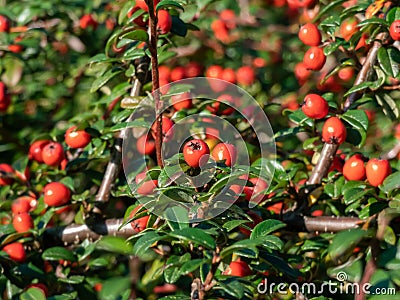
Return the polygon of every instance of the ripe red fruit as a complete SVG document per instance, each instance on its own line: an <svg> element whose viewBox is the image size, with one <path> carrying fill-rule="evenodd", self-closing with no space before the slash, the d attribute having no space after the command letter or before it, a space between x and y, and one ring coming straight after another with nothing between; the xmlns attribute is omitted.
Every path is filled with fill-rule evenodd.
<svg viewBox="0 0 400 300"><path fill-rule="evenodd" d="M354 68L352 67L346 67L344 68L339 70L338 75L339 78L345 82L348 82L353 78L354 74Z"/></svg>
<svg viewBox="0 0 400 300"><path fill-rule="evenodd" d="M368 182L373 186L376 187L383 183L387 176L391 175L391 168L390 164L388 160L383 160L375 158L374 158L370 160L369 160L366 166L366 174Z"/></svg>
<svg viewBox="0 0 400 300"><path fill-rule="evenodd" d="M15 172L11 165L4 163L1 164L0 165L0 186L2 186L11 185L14 181L14 179L8 177L12 176Z"/></svg>
<svg viewBox="0 0 400 300"><path fill-rule="evenodd" d="M86 131L82 130L76 130L77 126L72 126L66 131L65 136L65 142L69 147L74 148L83 148L87 146L90 142L91 141L91 137Z"/></svg>
<svg viewBox="0 0 400 300"><path fill-rule="evenodd" d="M311 75L312 73L303 62L299 62L301 63L296 64L294 71L296 79L297 79L300 85L303 85L308 79Z"/></svg>
<svg viewBox="0 0 400 300"><path fill-rule="evenodd" d="M342 22L342 23L339 30L340 34L346 41L350 40L350 39L354 33L355 33L359 30L357 26L358 25L358 21L355 19L349 19Z"/></svg>
<svg viewBox="0 0 400 300"><path fill-rule="evenodd" d="M192 101L190 92L185 92L183 93L171 96L171 102L175 110L180 111L178 110L186 109L190 109L192 106Z"/></svg>
<svg viewBox="0 0 400 300"><path fill-rule="evenodd" d="M33 225L33 221L29 213L23 212L25 213L21 213L14 215L13 220L13 226L17 233L18 232L25 232L33 228L34 224Z"/></svg>
<svg viewBox="0 0 400 300"><path fill-rule="evenodd" d="M174 134L174 130L173 125L174 127L174 122L170 119L168 117L162 116L162 134L164 138L163 139L164 142L167 142L171 140ZM157 133L157 122L154 122L151 128L151 132L154 138L155 139L156 139Z"/></svg>
<svg viewBox="0 0 400 300"><path fill-rule="evenodd" d="M345 140L347 135L347 131L346 128L340 119L336 117L332 117L327 120L323 126L322 131L322 138L324 142L332 144L342 144Z"/></svg>
<svg viewBox="0 0 400 300"><path fill-rule="evenodd" d="M244 187L243 192L245 195L245 199L250 202L258 203L263 200L266 196L263 192L267 190L268 186L268 184L264 179L260 178L250 178L249 181L254 185L252 186L246 186Z"/></svg>
<svg viewBox="0 0 400 300"><path fill-rule="evenodd" d="M2 250L8 254L11 259L17 262L21 263L25 261L26 257L26 253L24 247L21 243L17 242L15 242L4 246Z"/></svg>
<svg viewBox="0 0 400 300"><path fill-rule="evenodd" d="M155 152L156 148L155 141L151 136L147 135L143 135L137 140L136 145L137 150L140 154L145 155L151 155Z"/></svg>
<svg viewBox="0 0 400 300"><path fill-rule="evenodd" d="M38 140L40 141L36 141L31 144L29 150L29 155L28 153L29 159L30 159L34 160L40 163L43 163L42 154L43 149L46 145L50 143L52 141L46 140Z"/></svg>
<svg viewBox="0 0 400 300"><path fill-rule="evenodd" d="M198 63L193 61L188 63L185 68L185 77L190 78L200 76L202 73L202 66Z"/></svg>
<svg viewBox="0 0 400 300"><path fill-rule="evenodd" d="M222 77L224 69L220 66L216 65L212 65L206 70L205 75L206 77L214 79L222 79ZM215 92L221 92L225 90L227 86L227 83L212 80L208 79L211 89Z"/></svg>
<svg viewBox="0 0 400 300"><path fill-rule="evenodd" d="M299 39L306 45L311 46L318 46L321 42L321 34L316 25L312 23L307 23L300 28L298 35Z"/></svg>
<svg viewBox="0 0 400 300"><path fill-rule="evenodd" d="M244 224L248 226L248 227L253 228L258 224L264 220L256 213L252 211L249 211L247 214L250 216L253 221L254 222L249 222ZM245 235L250 236L251 232L251 231L246 228L240 227L239 228L240 232L241 232Z"/></svg>
<svg viewBox="0 0 400 300"><path fill-rule="evenodd" d="M229 270L227 273L227 275L243 277L248 276L252 274L252 272L250 268L246 262L242 261L232 261L229 266Z"/></svg>
<svg viewBox="0 0 400 300"><path fill-rule="evenodd" d="M211 113L215 114L224 115L228 115L232 114L235 110L232 106L234 106L234 99L231 95L227 94L222 94L224 95L219 96L213 104L209 105L206 107ZM223 103L226 102L231 103L231 105Z"/></svg>
<svg viewBox="0 0 400 300"><path fill-rule="evenodd" d="M159 10L157 14L158 20L157 27L161 34L166 34L171 31L170 30L172 26L172 18L168 11L164 10Z"/></svg>
<svg viewBox="0 0 400 300"><path fill-rule="evenodd" d="M322 49L316 46L313 46L306 52L303 58L304 63L307 68L314 71L318 71L322 69L325 64L326 60L326 57Z"/></svg>
<svg viewBox="0 0 400 300"><path fill-rule="evenodd" d="M44 188L44 202L49 206L60 206L64 205L68 203L70 199L70 191L68 187L67 187L63 184L59 182L54 182L47 184Z"/></svg>
<svg viewBox="0 0 400 300"><path fill-rule="evenodd" d="M42 154L42 159L44 163L50 166L58 166L64 158L64 151L63 147L60 143L54 142L50 142L50 143L43 147Z"/></svg>
<svg viewBox="0 0 400 300"><path fill-rule="evenodd" d="M255 73L252 67L248 66L243 66L237 70L236 74L237 82L242 85L248 86L253 84L254 83L256 78Z"/></svg>
<svg viewBox="0 0 400 300"><path fill-rule="evenodd" d="M234 84L235 82L236 84L236 74L234 70L230 68L225 68L222 73L221 75L221 79L229 82Z"/></svg>
<svg viewBox="0 0 400 300"><path fill-rule="evenodd" d="M147 228L147 226L150 216L143 216L145 217L138 218L131 222L131 225L135 232L138 233L142 231ZM134 208L130 214L130 218L133 218L142 206L140 203L138 206Z"/></svg>
<svg viewBox="0 0 400 300"><path fill-rule="evenodd" d="M98 25L97 21L95 20L91 14L86 14L82 16L80 20L80 27L83 29L87 29L89 27L93 27L91 28L96 29Z"/></svg>
<svg viewBox="0 0 400 300"><path fill-rule="evenodd" d="M23 45L19 44L15 41L13 44L9 44L8 46L8 50L11 52L16 53L21 53L23 50Z"/></svg>
<svg viewBox="0 0 400 300"><path fill-rule="evenodd" d="M31 284L26 287L26 289L34 288L40 290L46 298L47 296L48 298L48 289L46 285L42 283L34 283L36 284Z"/></svg>
<svg viewBox="0 0 400 300"><path fill-rule="evenodd" d="M159 76L160 80L169 81L170 79L171 72L170 68L164 65L160 65L162 66L159 66Z"/></svg>
<svg viewBox="0 0 400 300"><path fill-rule="evenodd" d="M184 79L186 75L186 71L184 67L181 66L177 66L171 70L170 77L171 82L178 81Z"/></svg>
<svg viewBox="0 0 400 300"><path fill-rule="evenodd" d="M322 97L320 95L314 94L308 94L304 99L302 106L302 110L307 117L314 119L320 119L325 118L329 111L329 106L327 101Z"/></svg>
<svg viewBox="0 0 400 300"><path fill-rule="evenodd" d="M10 23L8 18L6 16L0 15L0 32L9 32L10 27Z"/></svg>
<svg viewBox="0 0 400 300"><path fill-rule="evenodd" d="M358 180L360 181L365 179L366 175L366 170L364 165L364 161L362 155L358 154L355 154L350 158L346 161L343 167L343 173L344 177L348 180Z"/></svg>
<svg viewBox="0 0 400 300"><path fill-rule="evenodd" d="M236 16L234 11L229 9L224 9L226 10L221 11L219 15L221 20L224 22L227 28L232 29L236 28Z"/></svg>
<svg viewBox="0 0 400 300"><path fill-rule="evenodd" d="M235 164L237 157L237 150L235 146L231 144L227 143L218 143L213 149L212 154L211 154L213 159L218 162L224 162L225 165L229 167Z"/></svg>
<svg viewBox="0 0 400 300"><path fill-rule="evenodd" d="M37 200L35 198L28 196L23 196L19 197L12 202L11 209L13 213L13 214L26 213L35 208L37 204Z"/></svg>
<svg viewBox="0 0 400 300"><path fill-rule="evenodd" d="M138 186L137 191L137 193L143 196L150 195L154 193L155 188L157 188L158 182L158 180L150 180L142 182L146 177L146 172L142 172L136 176L135 181Z"/></svg>
<svg viewBox="0 0 400 300"><path fill-rule="evenodd" d="M194 168L197 168L207 163L209 157L210 151L209 147L208 147L207 143L202 140L198 139L187 141L183 148L183 153L184 159L188 165Z"/></svg>
<svg viewBox="0 0 400 300"><path fill-rule="evenodd" d="M400 20L395 20L391 25L389 29L390 36L391 36L393 40L398 41L400 40Z"/></svg>
<svg viewBox="0 0 400 300"><path fill-rule="evenodd" d="M5 84L4 83L0 81L0 111L6 111L8 108L11 102L11 98L9 94L7 94L7 89Z"/></svg>

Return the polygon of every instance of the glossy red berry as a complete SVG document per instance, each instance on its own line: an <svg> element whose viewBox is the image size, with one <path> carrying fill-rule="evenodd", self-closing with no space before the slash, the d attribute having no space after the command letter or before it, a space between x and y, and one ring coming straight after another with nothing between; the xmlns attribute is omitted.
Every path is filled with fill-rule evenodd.
<svg viewBox="0 0 400 300"><path fill-rule="evenodd" d="M234 84L235 82L236 84L236 75L235 71L231 68L225 68L222 73L221 75L221 79L229 82Z"/></svg>
<svg viewBox="0 0 400 300"><path fill-rule="evenodd" d="M395 20L391 25L389 29L389 31L390 35L393 40L398 41L400 40L400 20Z"/></svg>
<svg viewBox="0 0 400 300"><path fill-rule="evenodd" d="M97 21L95 20L91 14L86 14L82 16L79 23L80 23L80 27L83 29L88 29L86 28L93 27L91 28L96 29L98 25Z"/></svg>
<svg viewBox="0 0 400 300"><path fill-rule="evenodd" d="M321 42L321 34L318 28L315 24L311 23L307 23L300 28L298 35L299 39L306 45L311 46L318 46Z"/></svg>
<svg viewBox="0 0 400 300"><path fill-rule="evenodd" d="M163 141L166 142L170 141L172 138L174 134L174 130L173 125L174 127L174 123L172 120L165 116L162 116L162 131ZM157 122L154 122L151 128L151 132L155 140L156 138L157 140Z"/></svg>
<svg viewBox="0 0 400 300"><path fill-rule="evenodd" d="M147 226L150 216L145 216L140 218L139 218L132 221L131 224L132 227L135 232L138 233L142 231L147 228ZM134 208L130 214L130 218L133 218L142 206L140 203L138 206Z"/></svg>
<svg viewBox="0 0 400 300"><path fill-rule="evenodd" d="M313 46L306 52L304 56L303 61L308 70L318 71L322 69L325 64L326 60L326 57L322 49L316 46Z"/></svg>
<svg viewBox="0 0 400 300"><path fill-rule="evenodd" d="M172 18L168 11L164 10L159 10L157 13L158 20L157 27L161 34L166 34L170 32L172 25Z"/></svg>
<svg viewBox="0 0 400 300"><path fill-rule="evenodd" d="M36 207L37 205L37 199L34 198L29 196L21 196L14 200L11 205L11 209L13 213L13 214L26 213L30 211Z"/></svg>
<svg viewBox="0 0 400 300"><path fill-rule="evenodd" d="M231 144L227 143L219 143L214 147L212 152L211 154L213 159L218 162L222 162L227 166L229 167L235 164L237 157L237 150L235 146Z"/></svg>
<svg viewBox="0 0 400 300"><path fill-rule="evenodd" d="M44 201L47 205L52 207L55 206L62 206L68 203L70 199L70 191L68 187L67 187L63 184L59 182L54 182L47 184L44 188Z"/></svg>
<svg viewBox="0 0 400 300"><path fill-rule="evenodd" d="M256 76L253 68L249 66L241 66L236 72L236 78L238 83L242 85L249 86L253 84L255 82Z"/></svg>
<svg viewBox="0 0 400 300"><path fill-rule="evenodd" d="M209 157L210 151L208 145L203 140L197 139L187 141L183 148L183 153L184 159L188 165L194 168L197 168L207 163Z"/></svg>
<svg viewBox="0 0 400 300"><path fill-rule="evenodd" d="M360 181L365 180L366 176L366 169L364 165L364 161L363 156L359 154L355 154L350 158L346 161L343 167L343 173L344 177L348 180L356 180Z"/></svg>
<svg viewBox="0 0 400 300"><path fill-rule="evenodd" d="M189 78L201 76L203 67L197 62L193 61L191 61L193 62L189 62L185 67L185 77Z"/></svg>
<svg viewBox="0 0 400 300"><path fill-rule="evenodd" d="M184 79L186 75L186 71L184 67L181 66L177 66L171 70L170 74L170 78L171 82L178 81Z"/></svg>
<svg viewBox="0 0 400 300"><path fill-rule="evenodd" d="M175 110L180 111L178 110L183 110L192 108L192 99L189 91L184 93L178 94L172 96L171 98L171 102Z"/></svg>
<svg viewBox="0 0 400 300"><path fill-rule="evenodd" d="M357 26L358 25L358 21L355 19L349 19L342 22L342 23L339 30L340 34L346 41L350 40L350 39L353 35L355 33L359 30Z"/></svg>
<svg viewBox="0 0 400 300"><path fill-rule="evenodd" d="M324 142L332 144L341 144L346 140L347 132L346 128L343 123L339 118L335 117L332 117L327 120L323 126L322 131L322 138Z"/></svg>
<svg viewBox="0 0 400 300"><path fill-rule="evenodd" d="M324 98L319 95L315 94L308 94L304 99L302 107L302 110L307 117L314 119L321 119L327 116L327 115L329 111L329 107L328 103Z"/></svg>
<svg viewBox="0 0 400 300"><path fill-rule="evenodd" d="M374 158L370 160L369 160L366 166L366 174L368 182L373 186L376 187L382 184L386 177L390 175L391 173L391 167L389 162L390 161L381 159Z"/></svg>
<svg viewBox="0 0 400 300"><path fill-rule="evenodd" d="M260 178L250 178L249 181L254 185L252 186L244 186L244 187L243 191L245 195L245 199L250 202L258 203L263 200L266 196L264 192L268 189L268 184L264 179Z"/></svg>
<svg viewBox="0 0 400 300"><path fill-rule="evenodd" d="M8 254L10 258L16 262L20 263L24 262L26 258L26 253L23 244L22 244L18 242L15 242L4 246L2 250Z"/></svg>
<svg viewBox="0 0 400 300"><path fill-rule="evenodd" d="M10 24L9 20L6 16L2 15L0 15L0 32L9 32L10 28Z"/></svg>
<svg viewBox="0 0 400 300"><path fill-rule="evenodd" d="M74 148L83 148L87 146L90 142L91 140L91 136L84 130L76 130L77 126L72 126L66 131L65 136L65 142L69 147Z"/></svg>
<svg viewBox="0 0 400 300"><path fill-rule="evenodd" d="M55 142L51 142L44 146L44 147L42 151L42 159L44 163L50 166L58 166L64 158L64 151L63 146L59 143Z"/></svg>
<svg viewBox="0 0 400 300"><path fill-rule="evenodd" d="M221 115L229 115L231 114L235 111L234 106L234 97L228 94L224 94L219 96L213 104L209 105L206 107L211 113Z"/></svg>
<svg viewBox="0 0 400 300"><path fill-rule="evenodd" d="M155 141L152 136L147 135L143 135L137 140L136 145L137 150L140 154L145 155L152 155L154 152L155 154L156 148Z"/></svg>
<svg viewBox="0 0 400 300"><path fill-rule="evenodd" d="M312 73L307 67L305 63L301 62L297 63L294 70L295 76L300 85L303 85L310 77Z"/></svg>
<svg viewBox="0 0 400 300"><path fill-rule="evenodd" d="M140 195L144 196L153 194L158 185L158 180L146 180L146 172L142 172L136 176L135 181L138 187L137 189L137 193Z"/></svg>
<svg viewBox="0 0 400 300"><path fill-rule="evenodd" d="M18 232L25 232L33 228L34 225L33 222L32 218L29 213L23 212L24 213L20 213L13 216L13 226L17 233Z"/></svg>
<svg viewBox="0 0 400 300"><path fill-rule="evenodd" d="M246 262L242 261L232 261L229 266L229 270L227 273L227 275L243 277L248 276L252 274L252 272L250 268Z"/></svg>
<svg viewBox="0 0 400 300"><path fill-rule="evenodd" d="M256 213L252 211L249 211L247 214L251 217L252 221L244 224L247 225L247 226L253 229L256 225L263 221L263 219ZM243 227L239 227L240 232L241 232L245 235L249 236L251 235L251 231L248 229Z"/></svg>
<svg viewBox="0 0 400 300"><path fill-rule="evenodd" d="M11 98L7 91L6 85L2 82L0 80L0 111L6 111L11 103Z"/></svg>
<svg viewBox="0 0 400 300"><path fill-rule="evenodd" d="M221 81L211 80L214 79L222 79L223 74L224 70L221 66L217 65L212 65L206 70L205 75L208 79L211 89L215 92L221 92L225 90L227 86L227 83Z"/></svg>
<svg viewBox="0 0 400 300"><path fill-rule="evenodd" d="M15 171L11 165L5 163L1 163L3 164L0 164L0 186L2 186L11 185L14 181L14 179L12 178L15 172Z"/></svg>
<svg viewBox="0 0 400 300"><path fill-rule="evenodd" d="M35 160L36 161L40 163L43 163L42 154L43 149L46 145L50 143L52 141L46 140L38 140L40 141L36 141L31 144L29 150L29 159Z"/></svg>

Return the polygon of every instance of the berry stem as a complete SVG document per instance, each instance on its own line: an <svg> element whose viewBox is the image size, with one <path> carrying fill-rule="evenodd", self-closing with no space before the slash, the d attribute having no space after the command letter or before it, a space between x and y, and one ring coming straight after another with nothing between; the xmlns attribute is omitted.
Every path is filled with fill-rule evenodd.
<svg viewBox="0 0 400 300"><path fill-rule="evenodd" d="M313 170L312 174L311 174L309 179L307 182L308 185L314 185L321 184L322 180L327 174L333 160L340 145L336 144L331 144L325 143L317 163Z"/></svg>
<svg viewBox="0 0 400 300"><path fill-rule="evenodd" d="M157 38L158 40L157 31L157 16L155 10L154 4L154 0L145 0L147 5L149 9L149 29L150 33L149 42L149 49L151 56L152 75L153 93L155 103L156 125L156 136L155 140L156 144L156 151L157 163L162 169L163 164L161 152L162 148L162 142L163 138L162 133L162 114L160 113L162 108L161 106L162 104L160 100L159 83L158 59L157 52Z"/></svg>

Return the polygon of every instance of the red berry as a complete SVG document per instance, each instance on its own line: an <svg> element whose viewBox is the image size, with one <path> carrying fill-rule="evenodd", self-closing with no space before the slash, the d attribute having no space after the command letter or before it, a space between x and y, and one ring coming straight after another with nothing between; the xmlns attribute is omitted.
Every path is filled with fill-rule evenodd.
<svg viewBox="0 0 400 300"><path fill-rule="evenodd" d="M0 111L6 111L11 103L11 98L9 94L7 94L7 90L6 85L2 82L0 80Z"/></svg>
<svg viewBox="0 0 400 300"><path fill-rule="evenodd" d="M13 213L13 214L26 213L33 209L37 206L37 201L35 198L28 196L23 196L19 197L12 202L11 209Z"/></svg>
<svg viewBox="0 0 400 300"><path fill-rule="evenodd" d="M177 66L171 70L170 77L171 82L178 81L184 79L186 75L186 71L184 67L181 66Z"/></svg>
<svg viewBox="0 0 400 300"><path fill-rule="evenodd" d="M151 136L147 135L143 135L137 140L136 145L137 150L140 154L145 155L151 155L155 152L156 148L155 141Z"/></svg>
<svg viewBox="0 0 400 300"><path fill-rule="evenodd" d="M314 4L315 0L287 0L289 6L296 8L303 8L311 6Z"/></svg>
<svg viewBox="0 0 400 300"><path fill-rule="evenodd" d="M147 228L147 226L150 216L145 216L140 218L139 218L132 221L131 224L132 227L137 234ZM130 218L133 218L142 206L140 203L138 206L134 208L130 214Z"/></svg>
<svg viewBox="0 0 400 300"><path fill-rule="evenodd" d="M225 68L227 69L224 69L221 75L221 79L229 82L234 84L235 82L236 84L236 74L234 70L230 68Z"/></svg>
<svg viewBox="0 0 400 300"><path fill-rule="evenodd" d="M137 193L143 196L149 195L153 194L155 189L156 189L158 184L158 180L153 180L143 181L146 177L146 172L142 172L136 176L135 181L138 186L137 191Z"/></svg>
<svg viewBox="0 0 400 300"><path fill-rule="evenodd" d="M391 173L391 168L390 164L388 160L383 160L375 158L369 160L366 166L366 174L368 182L373 186L376 187L382 184L386 177L390 175Z"/></svg>
<svg viewBox="0 0 400 300"><path fill-rule="evenodd" d="M169 32L172 26L172 18L168 11L164 10L159 10L157 14L158 20L157 27L161 34L165 34Z"/></svg>
<svg viewBox="0 0 400 300"><path fill-rule="evenodd" d="M170 119L168 117L162 116L162 134L164 138L163 139L164 142L167 142L171 140L174 134L174 130L173 125L174 127L174 122ZM155 140L157 137L157 122L154 122L151 128L151 132Z"/></svg>
<svg viewBox="0 0 400 300"><path fill-rule="evenodd" d="M44 163L50 166L58 166L64 158L64 151L63 146L59 143L55 142L51 142L49 143L43 147L42 154L42 159Z"/></svg>
<svg viewBox="0 0 400 300"><path fill-rule="evenodd" d="M42 154L43 149L46 145L50 143L52 141L46 140L40 140L32 143L29 149L29 159L35 160L36 161L40 163L43 163Z"/></svg>
<svg viewBox="0 0 400 300"><path fill-rule="evenodd" d="M242 85L248 86L253 84L255 82L256 76L254 71L252 67L248 66L243 66L237 70L236 74L237 82Z"/></svg>
<svg viewBox="0 0 400 300"><path fill-rule="evenodd" d="M192 107L192 103L191 94L188 92L187 92L171 96L171 102L175 110L179 111L180 110L190 109Z"/></svg>
<svg viewBox="0 0 400 300"><path fill-rule="evenodd" d="M15 242L4 246L2 250L8 254L11 259L17 262L21 263L25 261L26 257L26 253L24 247L21 243Z"/></svg>
<svg viewBox="0 0 400 300"><path fill-rule="evenodd" d="M332 144L342 144L345 140L347 135L347 131L344 125L340 119L336 117L332 117L327 120L326 121L322 129L322 138L324 142Z"/></svg>
<svg viewBox="0 0 400 300"><path fill-rule="evenodd" d="M350 39L354 33L355 33L359 30L357 26L358 25L358 21L355 19L349 19L342 22L342 23L339 30L340 34L346 41L350 40Z"/></svg>
<svg viewBox="0 0 400 300"><path fill-rule="evenodd" d="M338 73L338 77L345 82L348 82L353 78L354 74L354 68L352 67L347 67L340 69Z"/></svg>
<svg viewBox="0 0 400 300"><path fill-rule="evenodd" d="M184 146L183 149L183 153L184 159L188 165L194 168L197 168L207 163L209 157L210 151L208 145L203 140L197 139L196 139L188 141Z"/></svg>
<svg viewBox="0 0 400 300"><path fill-rule="evenodd" d="M314 46L313 45L305 54L303 60L304 63L307 68L314 71L318 71L322 69L325 64L326 60L326 57L323 51L324 50L318 47Z"/></svg>
<svg viewBox="0 0 400 300"><path fill-rule="evenodd" d="M2 186L11 185L14 181L14 179L12 177L15 172L11 165L3 163L1 164L0 165L0 186Z"/></svg>
<svg viewBox="0 0 400 300"><path fill-rule="evenodd" d="M164 65L160 65L158 71L159 69L159 76L160 80L162 79L166 81L168 81L170 80L171 72L170 68Z"/></svg>
<svg viewBox="0 0 400 300"><path fill-rule="evenodd" d="M389 30L390 36L391 36L393 40L398 41L400 40L400 20L395 20L391 25Z"/></svg>
<svg viewBox="0 0 400 300"><path fill-rule="evenodd" d="M320 119L325 118L329 111L329 106L327 101L322 97L316 94L308 94L304 99L302 107L302 110L307 117L314 119Z"/></svg>
<svg viewBox="0 0 400 300"><path fill-rule="evenodd" d="M254 185L252 186L245 186L243 191L245 195L245 199L250 202L258 203L263 200L267 196L262 192L265 192L268 188L268 184L264 179L260 178L250 178L249 181Z"/></svg>
<svg viewBox="0 0 400 300"><path fill-rule="evenodd" d="M244 224L248 226L248 227L253 228L258 224L264 220L256 213L252 211L249 211L247 214L250 216L253 221L254 222L249 222ZM240 227L239 228L240 232L241 232L245 235L250 236L251 232L251 231L246 228ZM235 185L234 190L236 187Z"/></svg>
<svg viewBox="0 0 400 300"><path fill-rule="evenodd" d="M321 42L321 34L316 25L312 23L307 23L300 28L298 35L299 39L306 45L311 46L318 46Z"/></svg>
<svg viewBox="0 0 400 300"><path fill-rule="evenodd" d="M231 166L235 164L237 157L237 151L235 146L231 144L227 143L218 143L213 149L212 154L211 154L213 159L218 162L224 162L226 166L230 167Z"/></svg>
<svg viewBox="0 0 400 300"><path fill-rule="evenodd" d="M10 52L17 53L21 53L23 50L23 46L21 44L15 43L13 44L8 45L8 49Z"/></svg>
<svg viewBox="0 0 400 300"><path fill-rule="evenodd" d="M222 79L223 72L224 70L221 66L217 65L212 65L206 70L205 75L207 77L213 79ZM227 86L226 82L221 82L208 79L211 89L215 92L221 92L225 90Z"/></svg>
<svg viewBox="0 0 400 300"><path fill-rule="evenodd" d="M229 9L223 9L225 10L221 11L219 15L221 20L225 23L226 27L230 29L234 29L236 26L236 16L234 11Z"/></svg>
<svg viewBox="0 0 400 300"><path fill-rule="evenodd" d="M362 155L358 154L355 154L350 158L346 161L343 167L343 173L344 177L348 180L356 180L360 181L365 179L366 175L366 170L364 165L364 161Z"/></svg>
<svg viewBox="0 0 400 300"><path fill-rule="evenodd" d="M301 62L297 64L296 65L294 71L296 79L297 79L300 85L302 85L308 80L312 73L307 67L305 63Z"/></svg>
<svg viewBox="0 0 400 300"><path fill-rule="evenodd" d="M65 136L65 142L69 147L74 148L83 148L87 146L90 142L91 141L91 137L86 131L82 130L76 130L77 126L72 126L66 131Z"/></svg>
<svg viewBox="0 0 400 300"><path fill-rule="evenodd" d="M44 188L44 202L49 206L62 206L68 203L70 199L70 191L68 187L67 187L63 184L59 182L54 182L47 184Z"/></svg>
<svg viewBox="0 0 400 300"><path fill-rule="evenodd" d="M80 20L80 27L83 29L87 29L85 28L92 27L94 29L96 29L98 25L97 21L95 20L91 14L86 14L82 16Z"/></svg>
<svg viewBox="0 0 400 300"><path fill-rule="evenodd" d="M252 272L247 263L243 261L232 261L229 266L229 270L227 274L227 275L243 277L248 276L252 274Z"/></svg>
<svg viewBox="0 0 400 300"><path fill-rule="evenodd" d="M17 233L18 232L25 232L33 228L34 224L33 225L33 221L29 213L23 212L25 213L21 213L14 215L13 220L13 226Z"/></svg>
<svg viewBox="0 0 400 300"><path fill-rule="evenodd" d="M185 67L185 77L189 78L196 77L200 76L202 73L202 67L199 63L195 62L189 62Z"/></svg>
<svg viewBox="0 0 400 300"><path fill-rule="evenodd" d="M235 110L232 106L234 106L234 99L231 95L227 94L222 94L224 95L219 96L213 104L206 106L207 110L208 110L214 114L224 115L228 115L232 114ZM231 103L231 105L226 104L225 102Z"/></svg>
<svg viewBox="0 0 400 300"><path fill-rule="evenodd" d="M0 15L0 32L9 32L10 27L10 23L8 18L5 16L4 15Z"/></svg>

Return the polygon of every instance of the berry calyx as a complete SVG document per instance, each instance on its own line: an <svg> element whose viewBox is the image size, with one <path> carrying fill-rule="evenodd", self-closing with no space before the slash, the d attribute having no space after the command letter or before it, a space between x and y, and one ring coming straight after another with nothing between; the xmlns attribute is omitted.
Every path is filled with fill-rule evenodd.
<svg viewBox="0 0 400 300"><path fill-rule="evenodd" d="M188 141L184 146L183 149L183 154L185 162L190 166L194 168L197 168L207 163L209 157L210 151L210 150L206 142L202 140L198 139Z"/></svg>
<svg viewBox="0 0 400 300"><path fill-rule="evenodd" d="M322 131L322 138L324 142L331 144L341 144L345 141L347 136L347 132L346 128L341 120L337 117L332 117L327 120L323 126Z"/></svg>

